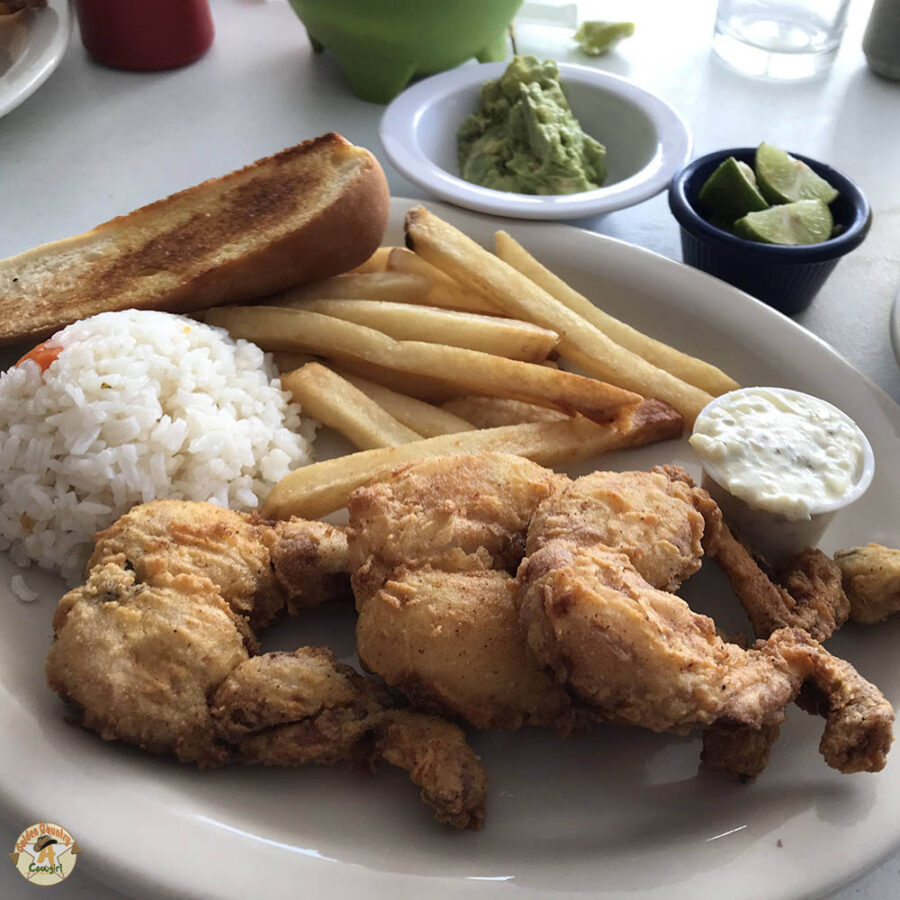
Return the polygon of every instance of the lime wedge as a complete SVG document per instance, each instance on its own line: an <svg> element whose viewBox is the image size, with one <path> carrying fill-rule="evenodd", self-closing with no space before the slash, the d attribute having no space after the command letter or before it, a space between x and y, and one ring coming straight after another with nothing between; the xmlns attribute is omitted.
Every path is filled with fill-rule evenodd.
<svg viewBox="0 0 900 900"><path fill-rule="evenodd" d="M712 215L707 221L715 227L730 233L734 233L734 229L733 220L723 219Z"/></svg>
<svg viewBox="0 0 900 900"><path fill-rule="evenodd" d="M751 184L757 187L757 182L754 171L751 166L744 162L736 159L737 166L745 176Z"/></svg>
<svg viewBox="0 0 900 900"><path fill-rule="evenodd" d="M817 199L829 204L840 194L827 181L819 176L805 163L791 156L784 151L770 144L762 143L757 150L755 158L755 168L759 188L765 198L772 204L788 203L805 199Z"/></svg>
<svg viewBox="0 0 900 900"><path fill-rule="evenodd" d="M823 201L816 199L807 199L772 207L766 210L749 213L735 222L734 230L737 235L751 240L784 245L795 245L819 243L828 239L832 234L833 220L827 205Z"/></svg>
<svg viewBox="0 0 900 900"><path fill-rule="evenodd" d="M733 157L729 157L717 167L701 188L698 197L699 205L710 219L725 221L730 223L749 212L767 209L768 204L756 187L752 171L746 164L738 161Z"/></svg>

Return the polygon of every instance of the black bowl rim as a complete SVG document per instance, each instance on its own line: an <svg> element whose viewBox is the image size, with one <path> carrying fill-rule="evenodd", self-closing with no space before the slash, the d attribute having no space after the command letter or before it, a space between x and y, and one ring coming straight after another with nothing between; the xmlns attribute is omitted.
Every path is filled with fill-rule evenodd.
<svg viewBox="0 0 900 900"><path fill-rule="evenodd" d="M730 156L753 158L757 147L737 147L712 152L693 160L674 177L668 192L669 208L681 227L697 238L741 254L752 253L762 258L790 263L817 263L839 258L862 244L871 224L872 215L869 203L860 188L844 174L828 165L801 154L788 151L792 156L803 161L836 188L850 202L854 212L852 221L844 232L821 243L792 246L769 244L738 237L707 222L693 207L686 197L685 184L696 170L707 163L722 161Z"/></svg>

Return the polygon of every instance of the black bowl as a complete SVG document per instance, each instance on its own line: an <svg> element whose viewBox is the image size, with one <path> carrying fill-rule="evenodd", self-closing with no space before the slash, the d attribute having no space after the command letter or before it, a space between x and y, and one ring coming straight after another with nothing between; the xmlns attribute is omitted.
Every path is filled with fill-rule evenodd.
<svg viewBox="0 0 900 900"><path fill-rule="evenodd" d="M756 148L731 148L708 154L693 161L674 177L668 195L670 210L681 226L683 262L709 273L753 295L787 315L794 315L807 308L841 257L856 248L864 239L870 227L872 215L868 202L862 192L850 179L829 166L799 154L790 154L804 162L839 191L839 197L829 205L838 233L822 243L794 246L774 245L741 238L711 224L696 210L696 202L700 190L707 179L723 160L732 156L753 166Z"/></svg>

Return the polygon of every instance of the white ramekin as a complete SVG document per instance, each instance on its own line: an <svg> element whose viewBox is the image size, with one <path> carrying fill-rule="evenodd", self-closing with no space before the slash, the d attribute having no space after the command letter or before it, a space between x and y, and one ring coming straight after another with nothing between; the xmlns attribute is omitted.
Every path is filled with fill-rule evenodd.
<svg viewBox="0 0 900 900"><path fill-rule="evenodd" d="M700 459L703 470L702 485L721 508L726 523L757 553L776 569L783 565L794 555L807 547L815 547L837 513L861 497L869 487L874 475L875 463L873 450L864 433L856 426L860 435L863 452L863 461L858 477L851 489L840 497L811 508L809 519L796 521L775 512L757 508L730 493L717 479L725 480L716 465ZM698 415L694 428L703 420L704 415L736 396L761 389L755 386L726 393L714 399ZM763 389L793 397L813 397L802 392L783 388L767 387ZM820 402L828 402L815 397Z"/></svg>

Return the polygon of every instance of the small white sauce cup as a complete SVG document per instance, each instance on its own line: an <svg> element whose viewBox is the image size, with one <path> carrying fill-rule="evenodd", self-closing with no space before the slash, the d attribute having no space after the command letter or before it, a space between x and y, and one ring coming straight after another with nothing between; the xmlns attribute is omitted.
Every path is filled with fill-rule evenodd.
<svg viewBox="0 0 900 900"><path fill-rule="evenodd" d="M875 467L874 453L863 431L856 426L862 445L862 465L857 479L849 490L841 496L811 507L809 520L791 520L779 513L757 508L732 494L718 482L717 477L726 480L718 471L716 464L700 459L703 470L702 486L718 504L728 525L757 553L776 569L784 565L795 554L808 547L815 547L836 514L860 498L872 483ZM700 412L695 423L694 431L707 413L737 396L755 391L760 388L744 388L718 396ZM820 402L828 402L807 394L787 388L764 388L793 398L811 398Z"/></svg>

